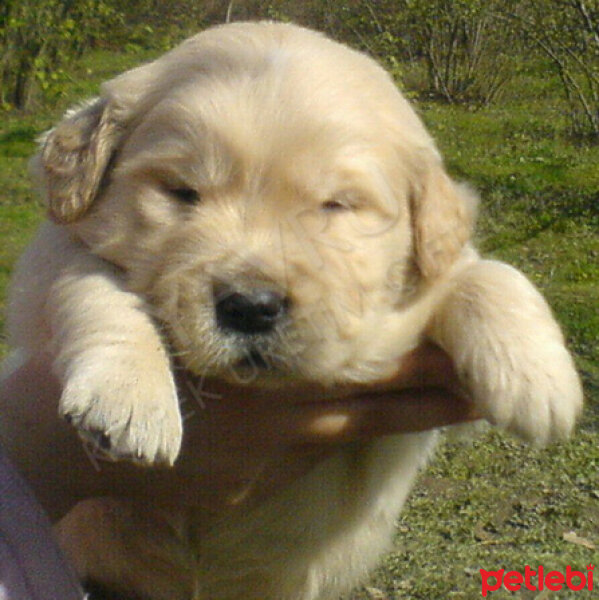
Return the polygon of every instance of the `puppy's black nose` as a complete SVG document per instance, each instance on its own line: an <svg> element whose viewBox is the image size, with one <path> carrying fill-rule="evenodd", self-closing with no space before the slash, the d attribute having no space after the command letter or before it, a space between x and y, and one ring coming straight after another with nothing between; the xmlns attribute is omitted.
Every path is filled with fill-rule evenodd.
<svg viewBox="0 0 599 600"><path fill-rule="evenodd" d="M237 292L219 293L215 303L217 323L220 328L247 334L256 334L269 333L286 314L288 307L288 299L275 291L268 289L258 289L242 293Z"/></svg>

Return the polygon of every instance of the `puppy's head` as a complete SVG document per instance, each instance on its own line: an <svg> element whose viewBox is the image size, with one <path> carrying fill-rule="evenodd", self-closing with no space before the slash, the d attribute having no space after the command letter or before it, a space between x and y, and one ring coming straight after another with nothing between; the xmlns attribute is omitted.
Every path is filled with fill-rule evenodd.
<svg viewBox="0 0 599 600"><path fill-rule="evenodd" d="M376 342L387 315L401 310L413 295L414 284L429 286L444 275L459 255L471 232L467 195L446 176L436 149L420 121L383 71L372 60L312 32L288 25L240 24L213 29L196 36L154 62L130 71L104 85L100 98L72 112L46 136L36 162L52 218L68 226L96 254L122 268L131 289L145 297L185 366L198 373L220 376L275 378L300 377L326 382L347 378L367 380L378 359Z"/></svg>

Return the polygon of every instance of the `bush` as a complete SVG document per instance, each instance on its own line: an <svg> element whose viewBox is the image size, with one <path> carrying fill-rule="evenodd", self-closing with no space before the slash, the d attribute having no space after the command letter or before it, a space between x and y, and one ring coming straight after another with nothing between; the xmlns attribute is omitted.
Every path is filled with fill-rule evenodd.
<svg viewBox="0 0 599 600"><path fill-rule="evenodd" d="M570 120L572 132L576 137L599 141L599 0L531 0L516 11L508 13L507 17L551 62L559 75L567 102L570 109Z"/></svg>
<svg viewBox="0 0 599 600"><path fill-rule="evenodd" d="M427 84L425 92L451 103L467 102L486 105L497 99L506 84L516 71L516 61L514 55L514 41L504 27L498 27L496 9L506 3L481 0L433 0L421 2L407 0L405 4L405 15L407 38L411 47L410 54L415 57L421 57L426 66ZM507 54L505 48L511 48Z"/></svg>
<svg viewBox="0 0 599 600"><path fill-rule="evenodd" d="M60 93L60 85L65 76L61 67L88 47L92 41L103 35L121 16L115 8L103 0L76 0L71 1L51 0L40 2L33 0L5 0L0 7L0 107L27 108L33 103L38 93L43 92L47 94Z"/></svg>

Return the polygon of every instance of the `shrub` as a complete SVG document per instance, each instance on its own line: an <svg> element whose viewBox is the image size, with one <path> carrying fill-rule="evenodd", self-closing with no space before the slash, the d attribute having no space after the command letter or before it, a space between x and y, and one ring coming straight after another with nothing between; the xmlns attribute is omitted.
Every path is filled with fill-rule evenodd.
<svg viewBox="0 0 599 600"><path fill-rule="evenodd" d="M551 62L559 75L570 112L569 116L572 132L575 136L599 141L599 0L531 0L516 11L510 12L506 16Z"/></svg>
<svg viewBox="0 0 599 600"><path fill-rule="evenodd" d="M47 0L40 2L33 0L5 0L0 6L0 107L26 108L32 104L38 92L59 93L64 76L61 66L82 52L95 39L101 36L121 16L111 4L102 0Z"/></svg>
<svg viewBox="0 0 599 600"><path fill-rule="evenodd" d="M423 90L450 103L471 102L486 105L497 99L504 87L516 70L513 53L514 43L505 27L499 28L495 10L498 4L494 1L476 0L431 0L427 2L407 0L405 4L405 24L408 42L411 46L410 56L421 57L426 66L427 89ZM512 52L506 53L505 48L510 48Z"/></svg>

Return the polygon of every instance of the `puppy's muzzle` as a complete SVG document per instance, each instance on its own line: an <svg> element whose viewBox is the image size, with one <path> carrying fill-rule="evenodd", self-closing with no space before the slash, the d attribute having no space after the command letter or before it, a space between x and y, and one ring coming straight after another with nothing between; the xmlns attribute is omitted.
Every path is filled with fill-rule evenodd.
<svg viewBox="0 0 599 600"><path fill-rule="evenodd" d="M286 318L289 310L289 301L287 297L274 290L263 287L258 287L242 291L227 287L226 289L221 288L215 296L216 321L219 328L226 331L248 335L269 334Z"/></svg>

